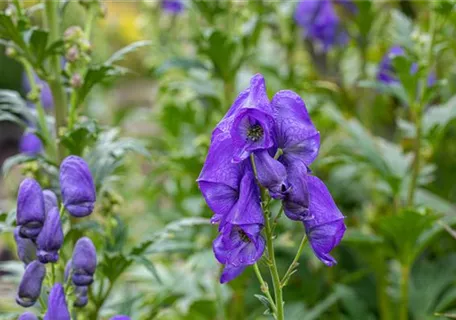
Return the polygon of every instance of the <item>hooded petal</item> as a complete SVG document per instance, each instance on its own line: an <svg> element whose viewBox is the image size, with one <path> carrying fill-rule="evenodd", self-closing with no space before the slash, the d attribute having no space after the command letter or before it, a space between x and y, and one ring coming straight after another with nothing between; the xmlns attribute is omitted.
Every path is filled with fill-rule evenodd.
<svg viewBox="0 0 456 320"><path fill-rule="evenodd" d="M37 252L38 259L43 263L54 262L58 260L59 256L58 252L62 245L63 244L64 236L58 208L54 206L48 213L42 230L37 238L36 242L38 251Z"/></svg>
<svg viewBox="0 0 456 320"><path fill-rule="evenodd" d="M90 239L85 236L77 241L73 252L72 261L72 267L73 273L72 277L73 283L77 286L85 286L90 285L93 281L93 276L95 272L97 264L97 256L95 247Z"/></svg>
<svg viewBox="0 0 456 320"><path fill-rule="evenodd" d="M74 293L75 297L74 306L81 308L86 306L88 303L88 286L76 286L75 289Z"/></svg>
<svg viewBox="0 0 456 320"><path fill-rule="evenodd" d="M16 302L20 305L24 307L29 307L35 304L39 297L41 292L42 283L46 273L46 267L38 261L35 260L29 264L26 268L18 289L18 292L16 298Z"/></svg>
<svg viewBox="0 0 456 320"><path fill-rule="evenodd" d="M45 207L45 212L49 212L50 209L54 207L58 207L58 201L57 197L53 191L48 189L44 189L46 190L43 190L44 203Z"/></svg>
<svg viewBox="0 0 456 320"><path fill-rule="evenodd" d="M382 59L379 65L379 68L377 76L377 80L386 84L390 84L399 82L395 74L393 66L393 59L397 56L403 56L406 52L399 46L393 46Z"/></svg>
<svg viewBox="0 0 456 320"><path fill-rule="evenodd" d="M94 182L88 166L84 159L76 156L70 156L65 158L60 167L60 184L63 202L65 207L70 214L76 217L83 217L89 215L93 210L96 199L96 192Z"/></svg>
<svg viewBox="0 0 456 320"><path fill-rule="evenodd" d="M45 220L45 209L42 191L40 185L33 179L27 178L21 182L19 188L17 202L17 225L21 226L20 232L21 236L26 238L35 239L38 235L42 227Z"/></svg>
<svg viewBox="0 0 456 320"><path fill-rule="evenodd" d="M32 240L25 238L21 237L20 234L20 227L16 227L14 230L14 236L17 247L17 253L20 260L26 265L27 265L31 262L36 259L36 246L33 242Z"/></svg>
<svg viewBox="0 0 456 320"><path fill-rule="evenodd" d="M34 155L38 154L43 150L43 146L42 142L38 136L31 132L28 132L23 135L20 140L19 144L19 148L20 152L29 155Z"/></svg>
<svg viewBox="0 0 456 320"><path fill-rule="evenodd" d="M21 314L18 319L19 320L38 320L38 318L33 313L29 312L24 312L26 313Z"/></svg>
<svg viewBox="0 0 456 320"><path fill-rule="evenodd" d="M329 254L340 242L346 229L344 222L344 217L337 207L328 190L321 180L314 176L308 176L307 182L309 191L310 201L309 211L313 219L304 221L307 235L312 248L318 259L328 266L336 265L336 260Z"/></svg>
<svg viewBox="0 0 456 320"><path fill-rule="evenodd" d="M71 320L70 313L69 314L67 303L65 297L65 293L63 287L60 283L56 283L51 290L48 300L48 309L44 317L44 320Z"/></svg>
<svg viewBox="0 0 456 320"><path fill-rule="evenodd" d="M301 162L296 161L292 162L288 161L284 161L287 169L288 179L290 190L286 195L283 202L284 212L289 219L297 221L304 221L312 218L309 212L309 194L307 182L308 170L306 166Z"/></svg>
<svg viewBox="0 0 456 320"><path fill-rule="evenodd" d="M234 279L240 275L245 269L245 266L238 266L238 267L230 265L226 265L223 271L220 279L220 283L226 283Z"/></svg>
<svg viewBox="0 0 456 320"><path fill-rule="evenodd" d="M258 179L261 185L269 190L272 197L276 199L283 199L285 195L288 191L287 174L286 169L283 164L276 160L270 155L268 151L264 150L255 153L255 164L257 171Z"/></svg>
<svg viewBox="0 0 456 320"><path fill-rule="evenodd" d="M278 92L273 98L272 105L276 112L276 127L277 143L278 147L282 149L283 153L281 158L293 162L299 161L308 167L317 157L320 145L320 136L309 116L304 101L294 91L284 90Z"/></svg>

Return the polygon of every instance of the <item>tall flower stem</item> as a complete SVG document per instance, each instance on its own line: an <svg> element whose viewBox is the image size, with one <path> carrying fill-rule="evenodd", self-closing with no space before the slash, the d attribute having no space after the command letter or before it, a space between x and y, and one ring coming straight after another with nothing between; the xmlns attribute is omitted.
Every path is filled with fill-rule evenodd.
<svg viewBox="0 0 456 320"><path fill-rule="evenodd" d="M400 287L401 296L400 301L399 320L408 320L408 298L409 276L410 270L409 265L405 264L401 266Z"/></svg>
<svg viewBox="0 0 456 320"><path fill-rule="evenodd" d="M54 102L55 122L55 130L58 138L60 129L60 128L65 126L68 105L67 104L67 98L64 85L61 78L62 70L60 56L55 55L51 57L50 72L50 77L48 80L52 93ZM45 8L45 16L49 32L49 42L53 43L59 40L61 35L61 31L59 17L59 1L49 0L43 0ZM64 157L64 151L57 137L56 141L57 145L58 161L59 163Z"/></svg>
<svg viewBox="0 0 456 320"><path fill-rule="evenodd" d="M258 264L254 263L256 264L253 265L255 273L260 283L260 286L261 290L265 295L267 297L272 309L274 313L278 311L277 310L273 299L270 293L268 284L267 283L263 278L259 269Z"/></svg>

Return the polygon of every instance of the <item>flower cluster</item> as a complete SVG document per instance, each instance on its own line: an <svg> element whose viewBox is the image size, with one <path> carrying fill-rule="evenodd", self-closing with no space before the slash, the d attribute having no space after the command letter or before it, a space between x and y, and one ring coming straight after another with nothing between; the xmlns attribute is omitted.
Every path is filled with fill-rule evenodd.
<svg viewBox="0 0 456 320"><path fill-rule="evenodd" d="M356 13L357 9L356 5L350 0L339 0L335 1L327 0L303 0L298 3L296 8L294 17L296 22L304 31L304 37L311 39L321 46L323 51L327 51L333 47L339 45L344 45L348 40L348 36L341 24L340 19L336 12L334 4L338 3L349 12L353 14Z"/></svg>
<svg viewBox="0 0 456 320"><path fill-rule="evenodd" d="M185 8L185 6L182 0L162 0L161 2L161 6L164 11L169 13L172 14L179 14L183 12Z"/></svg>
<svg viewBox="0 0 456 320"><path fill-rule="evenodd" d="M309 167L318 155L321 136L312 123L303 101L296 93L286 90L278 92L270 102L267 96L264 78L258 74L251 79L250 87L239 95L230 109L213 131L210 148L203 168L198 179L198 184L208 205L214 213L211 222L219 224L219 235L213 243L213 250L218 261L226 266L221 277L222 283L232 280L244 270L246 266L253 264L261 258L265 248L265 241L261 233L265 223L260 194L260 186L268 190L271 197L282 201L284 212L289 219L303 222L312 248L317 257L329 267L337 262L328 254L340 242L345 230L344 218L334 202L328 190L321 180L311 174Z"/></svg>
<svg viewBox="0 0 456 320"><path fill-rule="evenodd" d="M69 156L62 163L60 169L60 188L62 199L62 204L59 211L58 198L52 190L43 190L37 181L28 177L20 184L18 193L17 204L16 228L14 234L17 245L18 256L25 265L25 271L19 286L16 300L19 305L26 307L33 306L40 296L46 273L46 264L58 263L59 257L59 252L64 240L64 236L61 218L65 208L73 217L81 217L89 215L93 210L96 197L94 182L87 164L81 157ZM66 279L71 273L75 296L74 307L84 307L88 303L87 288L92 283L97 263L96 249L89 238L84 237L78 240L73 251L73 256L66 271ZM70 319L70 314L68 309L66 291L61 283L53 283L54 274L49 284L52 288L49 295L47 312L44 318L46 320L59 320ZM22 315L20 319L37 319L33 314L27 312Z"/></svg>

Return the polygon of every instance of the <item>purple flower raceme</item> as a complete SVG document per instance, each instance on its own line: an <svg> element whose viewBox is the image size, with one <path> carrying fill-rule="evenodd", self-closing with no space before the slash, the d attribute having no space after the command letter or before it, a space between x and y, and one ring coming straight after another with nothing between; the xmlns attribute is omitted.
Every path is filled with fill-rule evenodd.
<svg viewBox="0 0 456 320"><path fill-rule="evenodd" d="M71 320L71 319L67 304L65 297L64 287L60 283L56 283L51 290L48 300L48 309L44 317L44 320Z"/></svg>
<svg viewBox="0 0 456 320"><path fill-rule="evenodd" d="M24 238L20 236L20 227L16 227L14 230L14 237L17 247L17 253L19 258L25 265L26 266L30 263L36 259L36 246L33 242L33 241L27 238Z"/></svg>
<svg viewBox="0 0 456 320"><path fill-rule="evenodd" d="M49 212L51 208L58 207L58 201L57 197L53 191L48 189L44 189L46 190L43 190L44 203L45 207L45 212Z"/></svg>
<svg viewBox="0 0 456 320"><path fill-rule="evenodd" d="M297 5L294 16L296 22L304 31L304 35L305 37L314 41L322 47L323 51L327 51L333 47L339 45L344 45L348 40L348 36L341 24L333 3L329 0L301 0Z"/></svg>
<svg viewBox="0 0 456 320"><path fill-rule="evenodd" d="M21 182L19 188L17 202L17 214L16 218L17 224L20 228L20 236L31 239L36 239L42 228L45 220L45 209L42 191L40 185L33 179L27 178Z"/></svg>
<svg viewBox="0 0 456 320"><path fill-rule="evenodd" d="M37 135L32 132L27 132L29 133L24 133L20 140L19 144L19 148L20 152L25 154L28 155L35 155L40 153L43 149L43 144L41 140Z"/></svg>
<svg viewBox="0 0 456 320"><path fill-rule="evenodd" d="M97 262L97 258L96 251L95 247L90 239L86 237L78 239L73 252L72 261L72 271L73 269L72 280L75 286L86 286L90 285L93 281L93 276L96 270Z"/></svg>
<svg viewBox="0 0 456 320"><path fill-rule="evenodd" d="M26 313L21 314L18 319L19 320L38 320L38 318L33 313L29 312L24 312Z"/></svg>
<svg viewBox="0 0 456 320"><path fill-rule="evenodd" d="M84 159L76 156L70 156L65 158L60 167L60 184L63 203L66 209L72 216L79 217L84 217L90 214L93 210L96 199L96 192L94 182L89 168Z"/></svg>
<svg viewBox="0 0 456 320"><path fill-rule="evenodd" d="M56 262L59 257L58 251L61 247L63 243L64 237L63 231L58 208L53 206L47 214L45 222L41 232L40 233L37 238L36 241L38 251L37 252L38 259L43 263Z"/></svg>
<svg viewBox="0 0 456 320"><path fill-rule="evenodd" d="M16 298L16 302L20 305L24 307L29 307L33 305L37 300L40 296L41 292L42 283L46 273L46 269L44 265L39 262L40 261L35 260L29 264L26 268L18 289L18 292Z"/></svg>
<svg viewBox="0 0 456 320"><path fill-rule="evenodd" d="M162 0L161 2L161 6L164 11L173 14L179 14L183 12L185 8L185 6L182 0Z"/></svg>

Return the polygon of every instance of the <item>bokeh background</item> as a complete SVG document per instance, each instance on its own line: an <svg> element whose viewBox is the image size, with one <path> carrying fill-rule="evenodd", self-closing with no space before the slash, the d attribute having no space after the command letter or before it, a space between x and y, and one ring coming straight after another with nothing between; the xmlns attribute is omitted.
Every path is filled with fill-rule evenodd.
<svg viewBox="0 0 456 320"><path fill-rule="evenodd" d="M306 248L300 260L300 266L285 289L286 319L395 319L401 300L400 265L402 251L415 252L410 274L408 307L411 320L434 319L456 312L456 240L451 228L456 222L456 12L439 10L437 3L421 1L354 1L357 11L351 12L338 3L333 5L348 36L348 41L323 52L293 19L298 1L183 1L182 12L168 12L159 1L105 1L106 15L94 27L91 42L94 62L105 61L113 52L134 41L150 40L151 44L131 53L121 64L133 71L122 77L97 86L84 104L84 115L104 126L114 126L112 134L134 138L144 143L146 151L133 150L115 171L115 177L103 186L104 200L115 202L115 216L103 217L103 201L97 204L98 220L109 219L110 226L116 230L113 245L129 248L174 221L184 218L209 218L211 214L198 190L195 182L204 161L212 129L254 73L262 73L266 79L269 96L282 89L293 89L303 98L322 137L320 155L311 168L327 185L346 220L348 230L342 244L333 251L339 265L328 269ZM218 283L219 267L212 253L211 243L217 231L213 225L196 225L168 235L148 249L146 257L154 265L136 265L123 275L101 314L124 313L138 319L269 319L264 307L254 295L262 293L251 269L226 286ZM406 46L408 58L434 71L438 82L433 89L433 97L424 111L419 185L409 214L398 214L405 205L413 160L414 126L409 107L398 96L397 91L376 81L381 60L393 45ZM15 312L14 297L19 277L14 274L19 265L10 232L0 234L0 319L10 319ZM7 225L7 213L14 207L18 184L27 170L33 170L33 163L13 168L0 176L0 222L0 230ZM302 225L281 218L276 243L279 267L283 272L293 258L303 232ZM0 46L0 88L18 91L25 98L22 66L4 55L4 48ZM23 129L11 122L0 121L0 163L18 153ZM428 62L424 57L431 13L446 21L436 35L435 47L442 46ZM65 26L84 25L86 12L74 1L70 1L64 20Z"/></svg>

